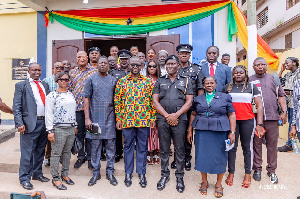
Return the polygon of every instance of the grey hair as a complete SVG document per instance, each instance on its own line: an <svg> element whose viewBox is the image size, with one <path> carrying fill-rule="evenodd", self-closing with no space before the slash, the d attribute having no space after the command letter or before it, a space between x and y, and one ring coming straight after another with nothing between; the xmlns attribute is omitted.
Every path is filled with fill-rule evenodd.
<svg viewBox="0 0 300 199"><path fill-rule="evenodd" d="M70 76L68 72L66 71L62 71L60 72L57 74L56 74L55 78L55 82L59 82L58 81L62 76L67 75L70 80Z"/></svg>

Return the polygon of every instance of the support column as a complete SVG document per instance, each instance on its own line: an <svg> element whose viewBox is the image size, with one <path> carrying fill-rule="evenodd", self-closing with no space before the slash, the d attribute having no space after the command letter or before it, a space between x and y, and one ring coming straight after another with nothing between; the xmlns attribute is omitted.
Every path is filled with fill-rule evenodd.
<svg viewBox="0 0 300 199"><path fill-rule="evenodd" d="M253 75L255 73L253 67L253 62L256 57L257 59L257 36L256 17L256 0L247 0L247 22L248 40L248 49L247 53L248 61L248 70L249 76Z"/></svg>

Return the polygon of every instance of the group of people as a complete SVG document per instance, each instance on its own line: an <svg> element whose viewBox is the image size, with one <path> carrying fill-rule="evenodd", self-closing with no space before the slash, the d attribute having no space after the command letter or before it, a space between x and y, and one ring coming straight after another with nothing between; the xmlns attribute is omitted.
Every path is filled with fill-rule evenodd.
<svg viewBox="0 0 300 199"><path fill-rule="evenodd" d="M53 76L41 81L41 66L37 63L31 63L28 70L29 78L16 84L13 105L13 110L16 126L21 134L21 155L19 177L21 185L26 189L34 189L30 179L45 182L50 180L42 174L42 164L45 156L45 166L51 166L52 183L59 191L68 189L61 181L69 185L75 184L68 175L72 148L76 135L82 146L77 157L74 168L80 168L84 162L88 160L88 168L93 170L92 178L88 181L88 186L93 186L100 178L100 160L106 159L106 178L114 187L118 182L114 175L114 164L122 159L124 152L125 174L124 182L127 187L131 186L135 158L140 187L147 187L146 170L147 164L161 164L161 177L157 184L157 190L163 190L170 179L169 163L171 141L174 146L174 160L171 164L171 168L175 168L176 190L181 193L185 190L184 178L184 170L191 170L191 157L192 141L195 145L195 169L201 172L202 180L199 192L206 196L209 185L206 174L217 174L214 195L219 198L223 196L222 180L228 164L228 175L225 181L228 186L233 186L238 139L240 138L244 157L245 176L241 186L246 188L251 185L251 174L254 169L253 178L257 181L261 180L262 162L262 143L265 138L267 149L267 169L271 183L277 183L278 179L275 170L277 166L277 145L279 130L278 120L286 124L287 116L286 94L281 85L277 85L273 76L267 73L267 64L264 58L259 57L252 63L256 74L249 77L246 66L229 67L230 55L226 54L222 56L222 63L218 63L219 51L218 46L210 46L206 52L206 58L197 65L189 61L193 47L188 44L181 44L176 47L177 55L169 55L166 50L158 51L158 58L154 49L149 49L146 54L139 52L138 46L132 46L130 50L120 50L115 46L111 47L109 57L102 56L99 47L91 47L86 54L85 50L77 53L77 67L69 70L63 62L56 62L53 66ZM299 130L298 104L294 103L294 111L291 134L295 136L296 126ZM286 67L298 67L300 61L290 58L291 65L286 61ZM60 174L58 170L60 161L63 166ZM298 81L297 96L300 95ZM278 114L278 104L282 110ZM136 149L136 158L133 157Z"/></svg>

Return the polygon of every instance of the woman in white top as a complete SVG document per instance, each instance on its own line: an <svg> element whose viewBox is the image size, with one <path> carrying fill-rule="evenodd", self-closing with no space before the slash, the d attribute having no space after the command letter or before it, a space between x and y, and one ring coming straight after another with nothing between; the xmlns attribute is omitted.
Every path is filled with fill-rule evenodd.
<svg viewBox="0 0 300 199"><path fill-rule="evenodd" d="M47 95L45 105L45 117L46 127L48 134L48 139L51 143L52 150L51 151L51 160L50 158L51 166L52 183L58 190L65 190L68 188L63 185L61 180L65 181L69 185L74 185L74 183L68 176L71 154L71 149L73 145L75 137L75 129L76 117L75 113L76 109L76 102L72 93L66 90L69 83L70 75L66 72L61 72L56 75L55 80L58 83L59 87L57 90L52 92ZM62 161L62 166L61 177L58 173L60 156Z"/></svg>

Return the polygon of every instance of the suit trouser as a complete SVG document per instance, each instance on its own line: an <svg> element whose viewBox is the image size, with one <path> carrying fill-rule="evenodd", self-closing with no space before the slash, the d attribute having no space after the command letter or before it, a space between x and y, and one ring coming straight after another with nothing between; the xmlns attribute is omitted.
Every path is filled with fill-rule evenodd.
<svg viewBox="0 0 300 199"><path fill-rule="evenodd" d="M117 130L116 128L116 155L117 155L121 156L123 153L123 143L122 138L123 138L122 134L122 130Z"/></svg>
<svg viewBox="0 0 300 199"><path fill-rule="evenodd" d="M31 176L35 178L40 177L43 175L42 170L42 165L44 158L45 152L45 148L47 141L47 135L45 125L45 121L43 120L37 120L35 129L31 132L29 133L25 133L20 135L21 155L20 162L19 175L19 179L20 183L29 182L30 182Z"/></svg>
<svg viewBox="0 0 300 199"><path fill-rule="evenodd" d="M264 121L263 127L265 128L266 132L265 134L267 151L267 160L268 166L267 164L266 170L270 173L274 173L276 168L277 168L277 146L278 142L279 130L278 121L276 120L274 121ZM262 147L263 139L255 135L254 138L254 165L253 163L254 170L262 171Z"/></svg>
<svg viewBox="0 0 300 199"><path fill-rule="evenodd" d="M185 154L185 133L187 126L187 121L179 121L177 125L173 127L168 124L166 120L158 120L157 122L158 126L158 130L160 146L161 168L161 176L166 177L170 175L170 170L168 169L170 152L169 153L171 141L173 138L174 150L176 154L175 159L177 169L175 172L175 176L181 178L184 176Z"/></svg>
<svg viewBox="0 0 300 199"><path fill-rule="evenodd" d="M240 138L241 144L243 152L245 173L247 174L251 174L252 169L253 165L253 140L256 124L255 126L256 122L254 118L249 120L237 120L236 123L235 144L235 145L228 153L228 172L230 173L234 173L235 171L235 167L236 155L238 144L239 136Z"/></svg>
<svg viewBox="0 0 300 199"><path fill-rule="evenodd" d="M115 138L111 138L113 139L91 139L92 148L91 149L91 162L94 169L93 170L93 175L95 176L99 174L101 165L100 161L103 143L104 142L105 143L106 157L107 162L106 169L106 173L110 175L111 175L114 173L115 153L116 146L115 143Z"/></svg>
<svg viewBox="0 0 300 199"><path fill-rule="evenodd" d="M81 143L82 147L78 154L78 159L82 159L81 160L85 159L85 154L87 158L87 160L91 160L91 140L86 138L85 137L86 132L85 125L85 120L84 111L76 111L76 119L78 126L78 131L77 136L79 140Z"/></svg>
<svg viewBox="0 0 300 199"><path fill-rule="evenodd" d="M59 162L61 156L62 158L62 167L61 176L63 177L67 177L68 175L70 163L71 155L71 149L73 145L75 137L75 127L64 127L66 128L59 127L55 127L54 131L55 137L55 142L51 142L52 151L51 152L51 174L53 178L54 181L60 181L61 179L59 173Z"/></svg>
<svg viewBox="0 0 300 199"><path fill-rule="evenodd" d="M136 142L136 172L139 174L146 174L146 166L148 147L148 139L150 132L150 128L148 127L144 127L136 128L138 127L133 127L131 128L123 128L122 131L124 135L124 151L125 173L127 174L131 174L133 173L134 165L134 158L135 140Z"/></svg>

